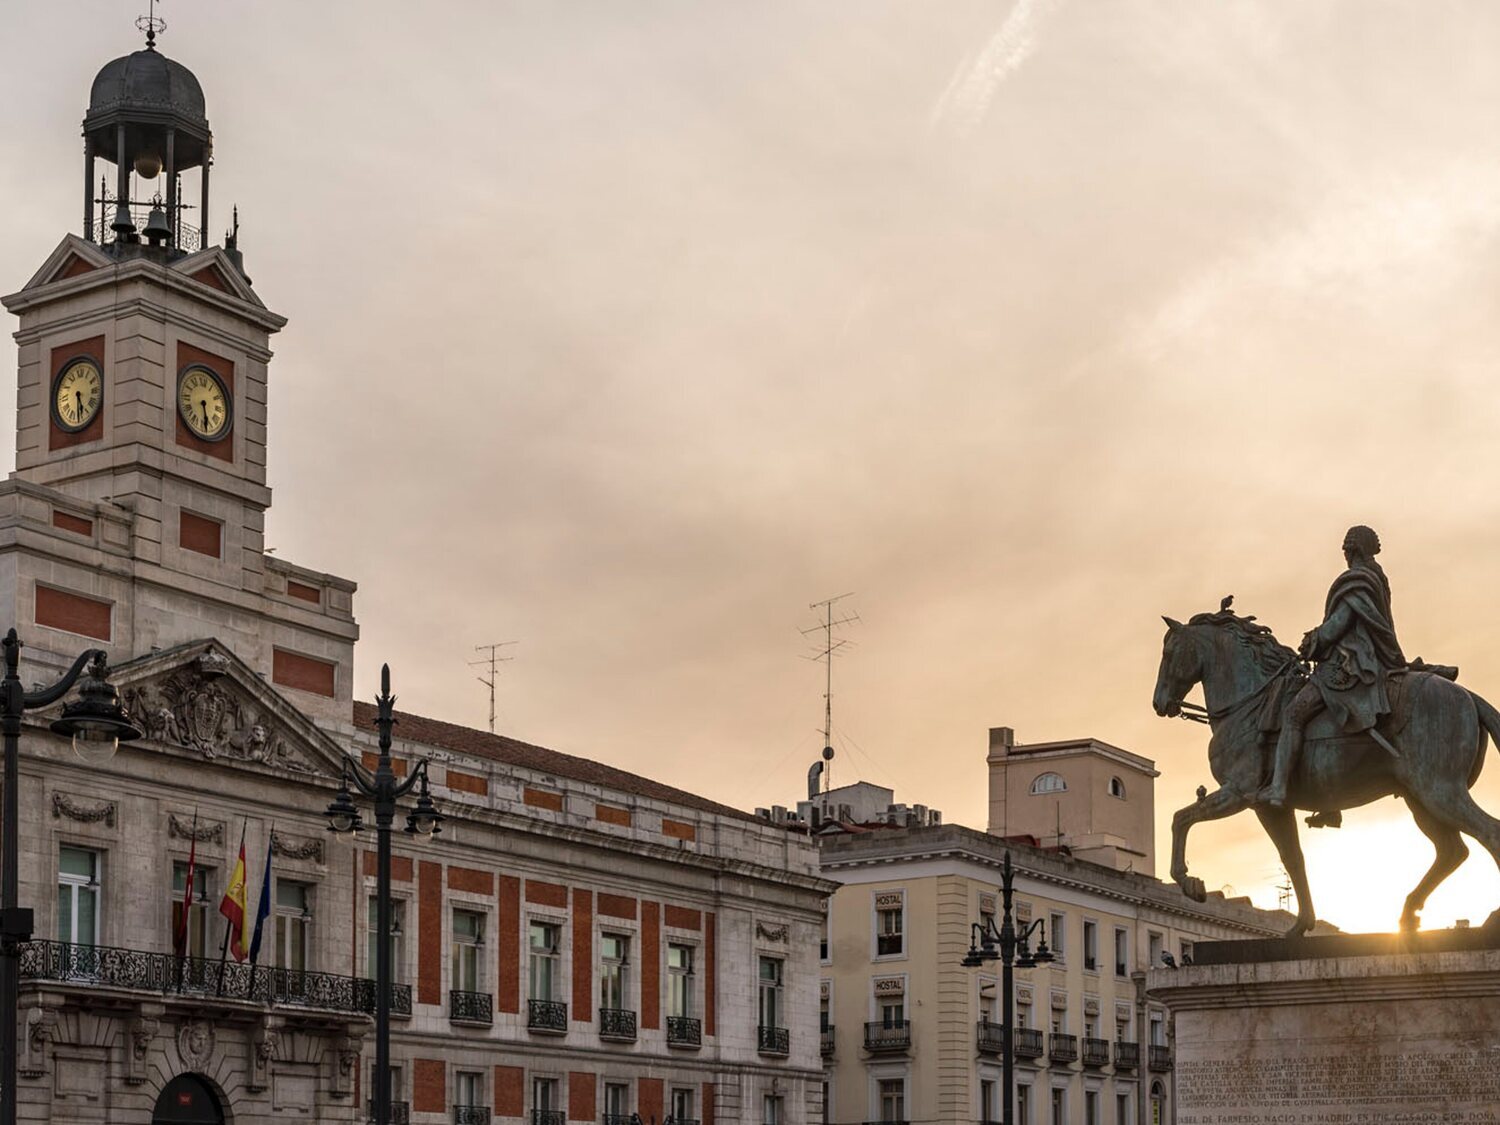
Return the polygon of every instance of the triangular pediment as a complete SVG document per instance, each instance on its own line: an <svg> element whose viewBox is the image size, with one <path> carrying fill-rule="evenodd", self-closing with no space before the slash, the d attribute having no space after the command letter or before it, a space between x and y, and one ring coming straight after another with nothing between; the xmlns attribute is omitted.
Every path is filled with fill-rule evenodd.
<svg viewBox="0 0 1500 1125"><path fill-rule="evenodd" d="M98 245L69 233L58 245L24 287L22 292L56 281L86 273L110 264L113 260Z"/></svg>
<svg viewBox="0 0 1500 1125"><path fill-rule="evenodd" d="M266 307L237 267L222 247L213 246L174 261L170 265L171 269L195 281L262 308Z"/></svg>
<svg viewBox="0 0 1500 1125"><path fill-rule="evenodd" d="M111 677L135 723L145 732L144 744L184 752L207 760L292 777L339 776L345 752L336 741L230 651L215 640L199 640L150 654L113 667Z"/></svg>

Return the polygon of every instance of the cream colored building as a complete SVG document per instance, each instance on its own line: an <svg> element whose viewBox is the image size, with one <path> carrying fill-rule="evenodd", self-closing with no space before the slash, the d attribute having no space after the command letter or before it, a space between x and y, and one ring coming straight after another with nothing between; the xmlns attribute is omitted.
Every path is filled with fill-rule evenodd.
<svg viewBox="0 0 1500 1125"><path fill-rule="evenodd" d="M1001 1013L998 961L976 970L962 966L974 923L999 916L1000 865L1008 850L1017 869L1015 903L1019 920L1043 919L1056 960L1049 966L1017 971L1017 1122L1021 1125L1156 1125L1172 1121L1170 1032L1164 1010L1144 995L1144 969L1189 957L1199 941L1269 936L1284 932L1292 918L1216 894L1200 905L1150 875L1153 765L1144 758L1093 740L1018 746L1007 728L991 733L990 772L991 809L1000 811L1011 838L936 822L932 810L895 805L883 825L854 825L823 816L824 806L838 810L840 790L814 796L823 874L841 884L831 903L821 955L827 1122L979 1123L1000 1121Z"/></svg>

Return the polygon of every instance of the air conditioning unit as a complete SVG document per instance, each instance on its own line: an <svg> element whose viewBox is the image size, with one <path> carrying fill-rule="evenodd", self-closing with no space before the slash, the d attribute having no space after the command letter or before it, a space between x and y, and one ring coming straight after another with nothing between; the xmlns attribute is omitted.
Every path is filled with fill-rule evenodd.
<svg viewBox="0 0 1500 1125"><path fill-rule="evenodd" d="M917 824L924 826L928 823L928 810L927 806L920 804L914 804L913 811Z"/></svg>
<svg viewBox="0 0 1500 1125"><path fill-rule="evenodd" d="M929 822L932 826L936 826L942 824L942 815L940 810L932 809L929 814Z"/></svg>

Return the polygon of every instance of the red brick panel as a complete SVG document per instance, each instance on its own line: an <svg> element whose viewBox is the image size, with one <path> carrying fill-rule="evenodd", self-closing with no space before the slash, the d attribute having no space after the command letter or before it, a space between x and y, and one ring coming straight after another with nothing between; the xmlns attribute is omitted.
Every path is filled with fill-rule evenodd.
<svg viewBox="0 0 1500 1125"><path fill-rule="evenodd" d="M567 888L563 885L531 879L526 880L526 902L565 910L567 906Z"/></svg>
<svg viewBox="0 0 1500 1125"><path fill-rule="evenodd" d="M222 526L218 521L193 514L186 511L180 511L179 547L215 558L222 558Z"/></svg>
<svg viewBox="0 0 1500 1125"><path fill-rule="evenodd" d="M694 841L696 837L696 828L693 824L662 818L662 835L688 841Z"/></svg>
<svg viewBox="0 0 1500 1125"><path fill-rule="evenodd" d="M61 511L54 510L52 514L52 523L54 527L84 536L93 536L93 521Z"/></svg>
<svg viewBox="0 0 1500 1125"><path fill-rule="evenodd" d="M592 894L589 890L575 889L573 893L572 936L573 951L572 992L572 1019L591 1023L593 1019L592 986L592 945L593 911Z"/></svg>
<svg viewBox="0 0 1500 1125"><path fill-rule="evenodd" d="M632 919L637 918L637 900L633 897L601 892L598 896L598 913L603 916Z"/></svg>
<svg viewBox="0 0 1500 1125"><path fill-rule="evenodd" d="M110 603L70 592L39 585L36 587L35 624L105 641L111 640L111 628L112 608Z"/></svg>
<svg viewBox="0 0 1500 1125"><path fill-rule="evenodd" d="M73 359L88 357L98 365L104 384L104 402L92 421L83 430L69 433L61 430L54 424L49 424L49 451L75 446L102 438L104 433L104 415L109 406L109 380L105 365L105 337L102 335L53 348L51 354L51 372L47 390L48 416L50 421L55 379Z"/></svg>
<svg viewBox="0 0 1500 1125"><path fill-rule="evenodd" d="M376 770L379 760L379 752L371 751L363 751L361 755L362 764L372 773ZM393 772L397 778L404 778L408 770L408 763L403 759L392 756L391 763Z"/></svg>
<svg viewBox="0 0 1500 1125"><path fill-rule="evenodd" d="M656 1029L660 1026L660 904L652 901L641 901L641 1028ZM645 1115L643 1100L641 1113ZM658 1098L661 1084L658 1080Z"/></svg>
<svg viewBox="0 0 1500 1125"><path fill-rule="evenodd" d="M704 1032L708 1036L715 1035L717 973L716 926L716 914L708 911L705 916L704 949L705 971Z"/></svg>
<svg viewBox="0 0 1500 1125"><path fill-rule="evenodd" d="M445 1062L441 1059L418 1058L413 1060L413 1111L421 1113L447 1113L447 1103L445 1083Z"/></svg>
<svg viewBox="0 0 1500 1125"><path fill-rule="evenodd" d="M662 1078L642 1077L638 1081L638 1115L646 1121L656 1121L663 1117L663 1082Z"/></svg>
<svg viewBox="0 0 1500 1125"><path fill-rule="evenodd" d="M170 408L176 424L176 441L178 445L227 462L232 462L234 441L232 434L217 441L205 441L194 434L183 420L177 408L178 387L174 379L170 389ZM218 356L183 342L178 343L177 372L192 364L203 364L222 379L231 399L235 399L234 363L226 358ZM239 403L235 400L231 404L230 425L238 424Z"/></svg>
<svg viewBox="0 0 1500 1125"><path fill-rule="evenodd" d="M620 826L629 827L633 821L630 810L596 803L595 812L595 818L600 821Z"/></svg>
<svg viewBox="0 0 1500 1125"><path fill-rule="evenodd" d="M524 1070L520 1067L496 1065L494 1069L494 1104L493 1111L495 1115L509 1117L521 1117L524 1113Z"/></svg>
<svg viewBox="0 0 1500 1125"><path fill-rule="evenodd" d="M581 1121L591 1121L595 1118L596 1108L596 1090L595 1077L592 1072L574 1072L568 1074L568 1116L570 1120Z"/></svg>
<svg viewBox="0 0 1500 1125"><path fill-rule="evenodd" d="M188 275L189 278L207 286L226 293L231 291L217 269L212 266L207 266Z"/></svg>
<svg viewBox="0 0 1500 1125"><path fill-rule="evenodd" d="M701 1125L716 1125L715 1086L713 1082L703 1082L702 1091Z"/></svg>
<svg viewBox="0 0 1500 1125"><path fill-rule="evenodd" d="M485 796L488 792L488 783L486 778L450 768L446 770L445 783L449 789Z"/></svg>
<svg viewBox="0 0 1500 1125"><path fill-rule="evenodd" d="M413 875L413 860L410 856L392 855L391 860L391 877L393 882L411 882ZM364 851L363 874L374 878L377 874L378 862L378 854L373 851Z"/></svg>
<svg viewBox="0 0 1500 1125"><path fill-rule="evenodd" d="M419 865L418 910L419 916L418 939L419 964L418 969L418 1002L425 1004L441 1004L442 938L443 867L441 863L422 861Z"/></svg>
<svg viewBox="0 0 1500 1125"><path fill-rule="evenodd" d="M518 877L501 874L499 878L499 890L497 908L498 977L496 1002L500 1012L515 1013L519 1011L519 982L521 949L520 906L520 881Z"/></svg>
<svg viewBox="0 0 1500 1125"><path fill-rule="evenodd" d="M315 605L321 604L321 591L316 587L304 584L288 578L286 585L286 592L288 596L300 599Z"/></svg>
<svg viewBox="0 0 1500 1125"><path fill-rule="evenodd" d="M697 931L701 930L701 912L693 909L667 905L665 909L665 924L669 927L686 930Z"/></svg>
<svg viewBox="0 0 1500 1125"><path fill-rule="evenodd" d="M563 796L559 793L526 787L523 791L523 800L526 805L560 812L563 808Z"/></svg>
<svg viewBox="0 0 1500 1125"><path fill-rule="evenodd" d="M57 275L57 279L66 279L78 276L98 268L76 255L70 255L65 266Z"/></svg>
<svg viewBox="0 0 1500 1125"><path fill-rule="evenodd" d="M331 697L335 696L335 674L337 664L274 647L272 676L273 682L279 685Z"/></svg>
<svg viewBox="0 0 1500 1125"><path fill-rule="evenodd" d="M450 866L448 870L448 885L450 889L465 892L488 895L493 894L493 873L486 871L462 867Z"/></svg>

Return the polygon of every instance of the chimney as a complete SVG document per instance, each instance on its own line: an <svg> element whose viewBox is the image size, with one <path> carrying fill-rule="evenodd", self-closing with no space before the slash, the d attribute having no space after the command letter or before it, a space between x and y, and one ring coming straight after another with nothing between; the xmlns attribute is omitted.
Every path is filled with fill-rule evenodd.
<svg viewBox="0 0 1500 1125"><path fill-rule="evenodd" d="M989 729L989 756L991 760L997 757L1009 755L1015 744L1015 737L1013 728L1003 726Z"/></svg>

